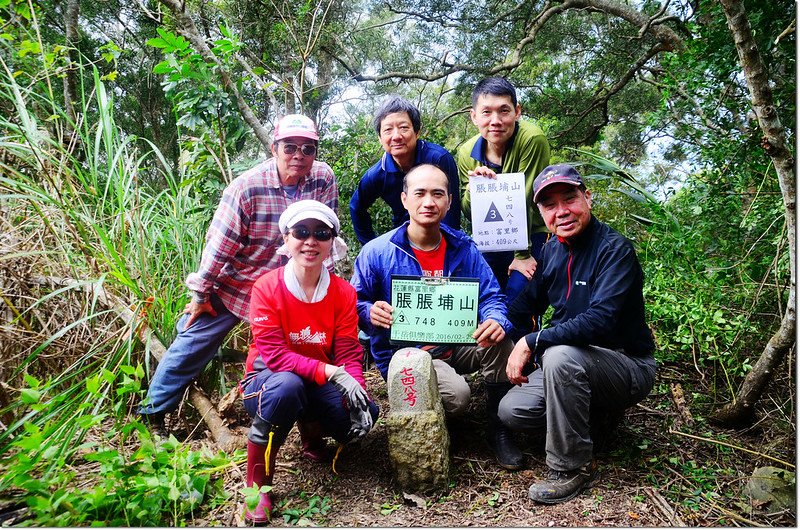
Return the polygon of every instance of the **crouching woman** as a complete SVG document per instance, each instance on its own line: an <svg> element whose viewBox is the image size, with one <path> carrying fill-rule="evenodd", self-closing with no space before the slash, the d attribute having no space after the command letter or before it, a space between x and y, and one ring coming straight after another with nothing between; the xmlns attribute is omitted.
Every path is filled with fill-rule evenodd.
<svg viewBox="0 0 800 530"><path fill-rule="evenodd" d="M279 218L279 225L290 260L285 266L269 272L255 282L252 292L249 319L254 339L248 353L245 378L240 382L245 409L253 420L248 436L247 487L271 485L278 450L296 421L300 430L304 457L322 461L325 445L322 436L330 436L342 444L363 437L372 427L378 416L378 407L366 392L361 362L363 354L358 338L356 303L356 293L349 283L329 272L324 263L343 242L336 238L340 225L333 210L318 201L304 200L291 204ZM261 493L255 510L246 509L245 517L248 522L256 524L269 522L272 501L269 493Z"/></svg>

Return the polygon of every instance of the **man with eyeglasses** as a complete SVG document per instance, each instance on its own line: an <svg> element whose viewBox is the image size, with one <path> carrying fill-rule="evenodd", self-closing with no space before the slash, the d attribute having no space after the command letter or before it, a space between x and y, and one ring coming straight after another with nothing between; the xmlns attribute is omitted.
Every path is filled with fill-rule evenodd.
<svg viewBox="0 0 800 530"><path fill-rule="evenodd" d="M186 283L193 295L176 327L178 334L159 364L150 382L147 395L138 409L143 418L158 434L165 435L164 414L176 409L186 388L214 356L229 332L242 320L247 320L251 289L255 281L266 272L284 265L289 258L277 252L284 240L278 225L279 218L290 204L305 199L316 200L338 211L338 189L333 171L327 164L316 160L319 136L314 122L306 116L291 113L278 120L273 133L272 156L233 180L226 188L209 227L198 270L188 275ZM328 260L325 265L332 271L334 261Z"/></svg>

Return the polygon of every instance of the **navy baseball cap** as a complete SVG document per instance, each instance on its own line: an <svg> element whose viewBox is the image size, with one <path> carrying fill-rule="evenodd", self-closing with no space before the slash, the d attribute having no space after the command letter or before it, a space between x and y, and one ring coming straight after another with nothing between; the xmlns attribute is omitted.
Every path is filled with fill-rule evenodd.
<svg viewBox="0 0 800 530"><path fill-rule="evenodd" d="M561 183L569 184L578 187L586 187L580 175L574 167L568 164L555 164L547 167L538 175L534 181L533 188L533 199L534 203L538 203L540 193L543 189L552 184Z"/></svg>

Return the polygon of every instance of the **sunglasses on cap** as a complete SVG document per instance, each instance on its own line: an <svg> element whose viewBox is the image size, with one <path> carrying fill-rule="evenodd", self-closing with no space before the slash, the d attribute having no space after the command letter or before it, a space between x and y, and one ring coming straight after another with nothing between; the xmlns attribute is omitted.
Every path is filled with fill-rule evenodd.
<svg viewBox="0 0 800 530"><path fill-rule="evenodd" d="M332 229L328 228L322 228L311 231L307 228L302 226L290 228L290 232L294 238L298 240L304 241L313 236L317 241L328 241L334 237L334 233Z"/></svg>
<svg viewBox="0 0 800 530"><path fill-rule="evenodd" d="M282 143L282 147L283 151L286 155L294 155L299 148L302 154L306 156L312 156L316 154L317 150L317 146L314 144L304 144L300 146L290 143Z"/></svg>

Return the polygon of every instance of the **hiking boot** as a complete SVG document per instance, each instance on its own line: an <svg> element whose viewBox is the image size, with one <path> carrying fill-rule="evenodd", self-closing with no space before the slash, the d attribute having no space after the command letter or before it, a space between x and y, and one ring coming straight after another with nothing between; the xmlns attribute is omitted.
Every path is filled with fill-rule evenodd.
<svg viewBox="0 0 800 530"><path fill-rule="evenodd" d="M247 446L247 464L246 487L254 487L271 486L277 452L277 448L272 448L268 445L257 444L248 439ZM256 508L251 511L248 506L245 510L245 521L249 524L255 526L266 525L271 520L272 504L271 493L259 492L259 499Z"/></svg>
<svg viewBox="0 0 800 530"><path fill-rule="evenodd" d="M164 440L169 439L169 433L166 428L165 419L165 414L162 412L159 413L147 414L140 414L141 419L152 435L157 435Z"/></svg>
<svg viewBox="0 0 800 530"><path fill-rule="evenodd" d="M515 471L524 468L524 456L514 441L513 436L510 430L506 428L501 427L490 430L487 434L487 442L494 454L499 465L508 470Z"/></svg>
<svg viewBox="0 0 800 530"><path fill-rule="evenodd" d="M297 420L297 427L300 434L302 448L301 453L304 458L316 463L323 463L331 461L332 457L331 453L323 436L322 426L319 421L307 421Z"/></svg>
<svg viewBox="0 0 800 530"><path fill-rule="evenodd" d="M499 465L508 470L515 471L524 468L524 457L514 440L512 431L507 426L503 424L498 415L499 404L504 396L513 385L507 382L490 382L486 381L485 386L487 394L486 403L486 411L488 421L486 435L487 442L494 454Z"/></svg>
<svg viewBox="0 0 800 530"><path fill-rule="evenodd" d="M588 464L577 469L568 471L558 471L550 469L546 479L535 483L530 486L528 494L529 498L535 502L545 504L557 504L571 499L575 497L586 488L590 486L593 478L594 472L592 464Z"/></svg>

